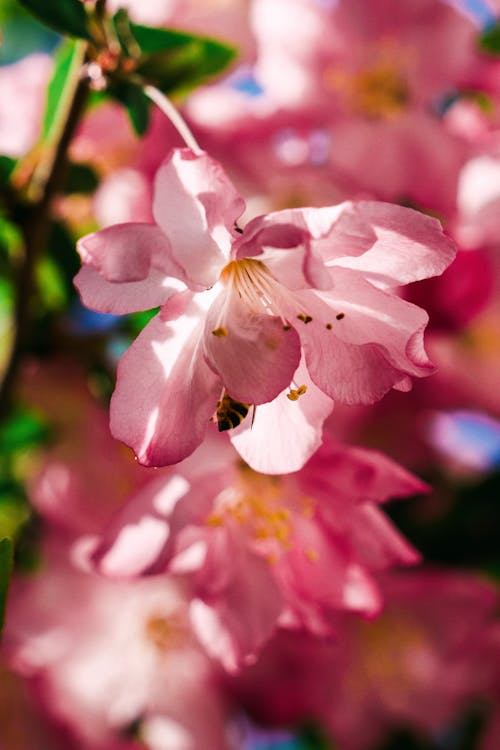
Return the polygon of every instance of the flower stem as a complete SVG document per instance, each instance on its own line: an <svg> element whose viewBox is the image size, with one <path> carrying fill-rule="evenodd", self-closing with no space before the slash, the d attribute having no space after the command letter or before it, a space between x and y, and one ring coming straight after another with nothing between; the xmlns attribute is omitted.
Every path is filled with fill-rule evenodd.
<svg viewBox="0 0 500 750"><path fill-rule="evenodd" d="M147 84L142 87L145 95L152 100L171 122L188 147L197 152L202 150L193 134L182 116L169 99L160 91L152 85Z"/></svg>

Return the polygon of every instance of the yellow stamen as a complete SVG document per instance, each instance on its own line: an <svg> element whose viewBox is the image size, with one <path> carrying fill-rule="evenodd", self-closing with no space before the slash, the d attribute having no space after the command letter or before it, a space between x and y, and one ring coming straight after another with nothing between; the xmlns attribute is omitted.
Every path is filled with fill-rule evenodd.
<svg viewBox="0 0 500 750"><path fill-rule="evenodd" d="M228 334L228 329L224 326L222 326L217 328L212 331L212 334L218 338L227 336Z"/></svg>
<svg viewBox="0 0 500 750"><path fill-rule="evenodd" d="M312 316L309 315L304 313L301 313L297 315L297 318L306 324L310 323L313 319Z"/></svg>

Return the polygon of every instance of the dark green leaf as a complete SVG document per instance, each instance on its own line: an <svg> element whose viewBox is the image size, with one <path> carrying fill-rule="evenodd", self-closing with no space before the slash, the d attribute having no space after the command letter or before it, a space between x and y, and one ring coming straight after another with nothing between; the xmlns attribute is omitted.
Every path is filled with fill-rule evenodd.
<svg viewBox="0 0 500 750"><path fill-rule="evenodd" d="M87 16L84 5L80 0L20 0L20 3L36 17L40 21L51 28L61 33L83 38L90 39L87 24Z"/></svg>
<svg viewBox="0 0 500 750"><path fill-rule="evenodd" d="M500 55L500 23L497 23L486 29L479 38L480 48L485 52L494 55Z"/></svg>
<svg viewBox="0 0 500 750"><path fill-rule="evenodd" d="M0 155L0 186L5 185L8 181L16 165L16 160L4 155Z"/></svg>
<svg viewBox="0 0 500 750"><path fill-rule="evenodd" d="M0 634L3 627L6 603L13 562L13 545L11 539L5 538L0 540Z"/></svg>
<svg viewBox="0 0 500 750"><path fill-rule="evenodd" d="M47 425L39 416L32 412L25 409L18 408L11 413L9 417L2 425L0 431L0 454L11 454L17 451L38 445L47 441L50 431Z"/></svg>
<svg viewBox="0 0 500 750"><path fill-rule="evenodd" d="M43 141L49 140L52 134L57 128L61 111L65 111L67 95L73 93L70 89L73 85L75 74L82 62L82 52L80 44L72 40L65 40L58 48L54 58L55 66L52 78L48 87L45 113L42 130Z"/></svg>
<svg viewBox="0 0 500 750"><path fill-rule="evenodd" d="M141 76L154 83L162 90L168 93L185 93L208 78L221 72L237 57L235 48L213 39L176 31L147 27L130 23L130 28L142 52L142 57L136 70Z"/></svg>
<svg viewBox="0 0 500 750"><path fill-rule="evenodd" d="M99 179L95 172L90 166L83 164L71 164L68 169L66 179L65 192L70 193L90 193L96 190L99 184Z"/></svg>
<svg viewBox="0 0 500 750"><path fill-rule="evenodd" d="M196 36L191 34L170 29L164 29L145 26L130 23L130 29L143 54L151 54L168 51L177 50L185 46L189 45L194 41L205 41L205 38Z"/></svg>
<svg viewBox="0 0 500 750"><path fill-rule="evenodd" d="M135 335L141 332L142 330L158 312L160 308L155 308L150 310L133 313L125 317L124 324L126 329Z"/></svg>
<svg viewBox="0 0 500 750"><path fill-rule="evenodd" d="M140 88L132 84L121 84L112 88L111 92L126 108L133 127L138 136L142 136L147 130L149 126L150 118L151 102L145 95Z"/></svg>

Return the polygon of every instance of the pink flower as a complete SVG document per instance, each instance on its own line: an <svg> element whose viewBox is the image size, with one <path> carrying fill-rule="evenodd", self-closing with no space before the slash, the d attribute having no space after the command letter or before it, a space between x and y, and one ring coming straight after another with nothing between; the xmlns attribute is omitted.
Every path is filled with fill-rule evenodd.
<svg viewBox="0 0 500 750"><path fill-rule="evenodd" d="M326 636L333 632L329 619L332 610L348 610L372 616L379 611L382 600L372 572L397 564L412 564L419 556L376 507L390 497L401 497L425 491L428 487L381 454L363 449L347 448L332 443L322 447L300 472L279 477L258 474L233 459L213 468L204 459L205 448L194 454L191 466L179 465L178 473L157 479L133 497L99 540L84 542L94 566L104 575L125 577L164 572L190 575L195 585L191 613L196 632L208 650L231 670L253 658L278 625ZM198 462L208 466L202 473L192 473Z"/></svg>
<svg viewBox="0 0 500 750"><path fill-rule="evenodd" d="M45 88L50 78L52 67L52 62L50 56L43 54L33 54L15 63L0 68L0 153L15 158L23 156L30 148L34 146L40 134L42 117L45 104Z"/></svg>
<svg viewBox="0 0 500 750"><path fill-rule="evenodd" d="M381 203L359 202L318 209L293 209L255 218L242 230L235 225L245 206L218 163L203 153L175 149L157 172L153 208L156 224L119 224L82 238L77 245L84 264L75 281L85 305L104 312L124 313L161 306L160 313L150 322L120 362L116 389L111 404L111 429L114 436L132 446L140 462L147 465L173 464L191 453L202 440L211 420L218 422L219 429L231 429L233 442L251 467L274 474L299 469L319 445L321 425L336 398L346 403L373 403L391 389L409 390L412 376L423 377L433 369L423 347L423 334L428 318L423 310L402 300L392 290L399 285L443 272L454 256L453 243L443 235L438 221L412 210ZM251 405L258 406L246 419Z"/></svg>
<svg viewBox="0 0 500 750"><path fill-rule="evenodd" d="M213 685L214 667L198 643L189 624L188 603L183 585L163 577L132 582L110 581L75 570L68 562L68 548L52 534L45 539L44 566L30 577L16 579L12 588L4 641L13 668L36 685L38 697L48 714L71 732L83 750L132 750L137 744L125 740L126 732L136 723L139 736L150 750L195 750L202 747L212 750L225 749L223 709Z"/></svg>
<svg viewBox="0 0 500 750"><path fill-rule="evenodd" d="M227 681L234 700L244 705L255 719L269 726L295 725L307 719L317 721L343 750L365 750L382 744L392 730L412 728L429 735L448 729L450 723L461 716L475 697L488 695L492 656L490 632L499 595L491 584L469 574L436 569L385 574L381 582L387 607L377 619L369 622L348 614L336 617L337 639L333 642L307 638L304 633L297 634L280 631L267 645L257 663ZM483 750L496 750L497 744L486 745Z"/></svg>

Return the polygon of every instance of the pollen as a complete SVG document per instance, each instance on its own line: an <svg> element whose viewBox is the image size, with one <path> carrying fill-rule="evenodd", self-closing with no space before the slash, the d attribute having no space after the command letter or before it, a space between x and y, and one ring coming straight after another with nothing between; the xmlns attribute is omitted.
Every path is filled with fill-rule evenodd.
<svg viewBox="0 0 500 750"><path fill-rule="evenodd" d="M304 313L301 313L297 315L297 318L306 324L310 323L313 319L312 316L309 315Z"/></svg>
<svg viewBox="0 0 500 750"><path fill-rule="evenodd" d="M212 334L218 338L224 337L228 335L228 331L227 327L223 326L217 328L212 331Z"/></svg>
<svg viewBox="0 0 500 750"><path fill-rule="evenodd" d="M296 389L290 389L289 393L287 394L287 398L292 401L297 401L301 395L305 394L307 390L307 386L303 384Z"/></svg>
<svg viewBox="0 0 500 750"><path fill-rule="evenodd" d="M153 614L148 618L144 624L144 634L148 642L152 644L158 652L165 652L173 648L177 647L182 639L182 629L176 618L167 617L161 614Z"/></svg>

